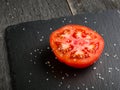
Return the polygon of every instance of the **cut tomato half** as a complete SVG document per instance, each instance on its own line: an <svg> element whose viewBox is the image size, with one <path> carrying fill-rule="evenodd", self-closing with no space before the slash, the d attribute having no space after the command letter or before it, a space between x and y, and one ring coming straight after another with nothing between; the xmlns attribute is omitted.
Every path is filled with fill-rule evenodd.
<svg viewBox="0 0 120 90"><path fill-rule="evenodd" d="M71 25L66 25L58 29L51 33L50 38L50 45L55 55L58 59L61 62L69 66L76 68L85 68L91 65L98 60L103 50L104 46L104 41L102 37L98 33L91 29L85 26L80 25L70 24Z"/></svg>

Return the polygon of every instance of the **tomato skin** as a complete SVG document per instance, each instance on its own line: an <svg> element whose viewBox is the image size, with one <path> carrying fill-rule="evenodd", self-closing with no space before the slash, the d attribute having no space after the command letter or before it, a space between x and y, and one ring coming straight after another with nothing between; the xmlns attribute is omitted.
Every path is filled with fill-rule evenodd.
<svg viewBox="0 0 120 90"><path fill-rule="evenodd" d="M96 32L89 28L85 26L74 24L70 24L66 25L58 29L51 33L50 38L50 45L55 55L58 59L61 62L65 64L74 68L85 68L90 66L96 62L99 58L103 51L104 47L104 39ZM98 46L96 43L95 46L95 53L92 52L87 49L88 50L83 52L88 52L88 56L85 54L79 54L84 56L81 56L81 59L79 55L77 59L77 56L74 56L74 53L72 58L71 56L72 56L71 52L74 51L73 48L77 48L74 50L80 51L83 46L82 47L82 43L84 46L84 41L83 41L83 43L80 41L81 46L78 46L77 43L79 42L79 36L80 36L80 34L85 41L86 40L85 44L86 42L87 44L87 40L86 39L87 37L88 41L90 37L94 38L90 40L94 43L94 42L98 42ZM74 46L72 48L72 46L65 50L58 50L59 48L57 47L61 47L64 46L66 49L67 47L67 43L69 44L70 41L75 42L71 44ZM71 30L69 35L69 31L67 32L68 34L66 34L66 31L63 35L62 33L66 30ZM78 32L83 32L82 33L82 34L77 33L77 34L74 32L76 32L77 29ZM60 36L66 36L67 39L63 39L65 38ZM72 40L70 39L72 38L74 37L77 39ZM72 33L72 37L70 36L68 36ZM55 43L56 39L58 44ZM73 35L73 33L74 33L76 34L76 35ZM60 42L60 46L59 45L59 40ZM86 37L86 38L85 39L83 38ZM87 47L89 47L88 44ZM78 35L78 38L75 37L77 37ZM78 41L74 41L77 40L78 40ZM84 32L85 30L85 34ZM94 37L95 35L96 37ZM93 39L95 38L95 40ZM69 38L70 40L68 40ZM79 49L80 47L80 50Z"/></svg>

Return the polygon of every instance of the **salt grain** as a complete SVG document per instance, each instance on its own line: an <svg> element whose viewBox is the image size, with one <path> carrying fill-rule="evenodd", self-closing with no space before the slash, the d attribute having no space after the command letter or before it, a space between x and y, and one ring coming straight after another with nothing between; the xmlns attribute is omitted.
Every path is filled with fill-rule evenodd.
<svg viewBox="0 0 120 90"><path fill-rule="evenodd" d="M31 80L28 80L29 83L31 83Z"/></svg>
<svg viewBox="0 0 120 90"><path fill-rule="evenodd" d="M29 74L30 75L32 75L31 71Z"/></svg>
<svg viewBox="0 0 120 90"><path fill-rule="evenodd" d="M71 19L70 21L69 19L69 23L72 23Z"/></svg>
<svg viewBox="0 0 120 90"><path fill-rule="evenodd" d="M54 30L51 28L50 26L50 30Z"/></svg>
<svg viewBox="0 0 120 90"><path fill-rule="evenodd" d="M21 29L24 31L25 31L25 28Z"/></svg>
<svg viewBox="0 0 120 90"><path fill-rule="evenodd" d="M68 85L67 88L70 88L70 85Z"/></svg>
<svg viewBox="0 0 120 90"><path fill-rule="evenodd" d="M41 36L41 38L44 38L44 36Z"/></svg>
<svg viewBox="0 0 120 90"><path fill-rule="evenodd" d="M33 63L34 64L36 64L35 60Z"/></svg>
<svg viewBox="0 0 120 90"><path fill-rule="evenodd" d="M102 64L102 61L100 61L100 64Z"/></svg>
<svg viewBox="0 0 120 90"><path fill-rule="evenodd" d="M90 87L93 89L94 89L94 86Z"/></svg>
<svg viewBox="0 0 120 90"><path fill-rule="evenodd" d="M115 82L110 83L113 85L114 83Z"/></svg>
<svg viewBox="0 0 120 90"><path fill-rule="evenodd" d="M48 79L50 78L46 78L46 81L50 80Z"/></svg>
<svg viewBox="0 0 120 90"><path fill-rule="evenodd" d="M87 23L89 22L85 21L83 22Z"/></svg>
<svg viewBox="0 0 120 90"><path fill-rule="evenodd" d="M118 14L120 14L120 10L117 10Z"/></svg>
<svg viewBox="0 0 120 90"><path fill-rule="evenodd" d="M87 86L85 90L88 90Z"/></svg>
<svg viewBox="0 0 120 90"><path fill-rule="evenodd" d="M36 50L39 51L39 49Z"/></svg>
<svg viewBox="0 0 120 90"><path fill-rule="evenodd" d="M69 77L69 74L67 73L64 74L66 75L64 76Z"/></svg>
<svg viewBox="0 0 120 90"><path fill-rule="evenodd" d="M115 57L113 58L117 57L117 55L116 53L113 57Z"/></svg>
<svg viewBox="0 0 120 90"><path fill-rule="evenodd" d="M9 5L9 2L7 2L6 5Z"/></svg>
<svg viewBox="0 0 120 90"><path fill-rule="evenodd" d="M95 24L96 24L96 21L92 22Z"/></svg>
<svg viewBox="0 0 120 90"><path fill-rule="evenodd" d="M41 43L43 40L44 39L40 39Z"/></svg>
<svg viewBox="0 0 120 90"><path fill-rule="evenodd" d="M64 23L64 21L61 22Z"/></svg>
<svg viewBox="0 0 120 90"><path fill-rule="evenodd" d="M37 32L38 35L40 32Z"/></svg>
<svg viewBox="0 0 120 90"><path fill-rule="evenodd" d="M78 75L74 74L74 78L75 77Z"/></svg>
<svg viewBox="0 0 120 90"><path fill-rule="evenodd" d="M113 46L116 46L118 44L114 43Z"/></svg>
<svg viewBox="0 0 120 90"><path fill-rule="evenodd" d="M30 62L34 61L32 60L31 58Z"/></svg>
<svg viewBox="0 0 120 90"><path fill-rule="evenodd" d="M61 79L64 80L66 78L62 77Z"/></svg>
<svg viewBox="0 0 120 90"><path fill-rule="evenodd" d="M66 20L66 18L63 19Z"/></svg>
<svg viewBox="0 0 120 90"><path fill-rule="evenodd" d="M37 58L37 56L33 56L36 58Z"/></svg>
<svg viewBox="0 0 120 90"><path fill-rule="evenodd" d="M94 70L96 70L96 67L93 67Z"/></svg>
<svg viewBox="0 0 120 90"><path fill-rule="evenodd" d="M50 48L48 45L47 49L49 50Z"/></svg>
<svg viewBox="0 0 120 90"><path fill-rule="evenodd" d="M29 54L32 55L32 52Z"/></svg>
<svg viewBox="0 0 120 90"><path fill-rule="evenodd" d="M87 18L88 17L83 18L86 20Z"/></svg>
<svg viewBox="0 0 120 90"><path fill-rule="evenodd" d="M45 73L48 74L48 72Z"/></svg>
<svg viewBox="0 0 120 90"><path fill-rule="evenodd" d="M106 56L109 56L109 54L107 53L103 54Z"/></svg>
<svg viewBox="0 0 120 90"><path fill-rule="evenodd" d="M80 88L78 85L77 89L79 90Z"/></svg>
<svg viewBox="0 0 120 90"><path fill-rule="evenodd" d="M34 52L37 52L37 50L34 50Z"/></svg>

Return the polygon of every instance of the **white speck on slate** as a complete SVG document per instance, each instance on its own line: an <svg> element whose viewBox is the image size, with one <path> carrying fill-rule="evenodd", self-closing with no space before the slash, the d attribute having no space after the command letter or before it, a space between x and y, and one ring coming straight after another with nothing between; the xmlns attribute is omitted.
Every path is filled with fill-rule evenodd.
<svg viewBox="0 0 120 90"><path fill-rule="evenodd" d="M44 38L44 36L41 36L41 38Z"/></svg>
<svg viewBox="0 0 120 90"><path fill-rule="evenodd" d="M17 10L15 7L12 9Z"/></svg>
<svg viewBox="0 0 120 90"><path fill-rule="evenodd" d="M51 28L50 26L50 30L54 30Z"/></svg>
<svg viewBox="0 0 120 90"><path fill-rule="evenodd" d="M115 67L115 70L118 71L119 71L119 68Z"/></svg>
<svg viewBox="0 0 120 90"><path fill-rule="evenodd" d="M115 82L110 83L113 85L114 83Z"/></svg>
<svg viewBox="0 0 120 90"><path fill-rule="evenodd" d="M66 18L63 19L66 20Z"/></svg>
<svg viewBox="0 0 120 90"><path fill-rule="evenodd" d="M50 67L53 69L54 69L54 66Z"/></svg>
<svg viewBox="0 0 120 90"><path fill-rule="evenodd" d="M104 36L104 34L100 34L103 36Z"/></svg>
<svg viewBox="0 0 120 90"><path fill-rule="evenodd" d="M50 78L46 78L46 81L50 80L48 79Z"/></svg>
<svg viewBox="0 0 120 90"><path fill-rule="evenodd" d="M29 74L30 75L32 75L31 71Z"/></svg>
<svg viewBox="0 0 120 90"><path fill-rule="evenodd" d="M44 39L40 39L41 43L43 40Z"/></svg>
<svg viewBox="0 0 120 90"><path fill-rule="evenodd" d="M96 21L92 22L95 24L96 24Z"/></svg>
<svg viewBox="0 0 120 90"><path fill-rule="evenodd" d="M61 22L64 23L64 20Z"/></svg>
<svg viewBox="0 0 120 90"><path fill-rule="evenodd" d="M109 56L109 55L106 51L104 54L105 56Z"/></svg>
<svg viewBox="0 0 120 90"><path fill-rule="evenodd" d="M69 77L69 74L67 73L64 74L66 75L64 76Z"/></svg>
<svg viewBox="0 0 120 90"><path fill-rule="evenodd" d="M9 2L7 2L6 5L9 5Z"/></svg>
<svg viewBox="0 0 120 90"><path fill-rule="evenodd" d="M35 58L37 57L36 55Z"/></svg>
<svg viewBox="0 0 120 90"><path fill-rule="evenodd" d="M82 85L85 86L84 82Z"/></svg>
<svg viewBox="0 0 120 90"><path fill-rule="evenodd" d="M113 46L116 46L118 44L114 43Z"/></svg>
<svg viewBox="0 0 120 90"><path fill-rule="evenodd" d="M40 32L37 32L38 35Z"/></svg>
<svg viewBox="0 0 120 90"><path fill-rule="evenodd" d="M117 10L118 14L120 14L120 10Z"/></svg>
<svg viewBox="0 0 120 90"><path fill-rule="evenodd" d="M117 55L116 53L113 57L115 57L113 58L117 57Z"/></svg>
<svg viewBox="0 0 120 90"><path fill-rule="evenodd" d="M31 58L30 62L34 61L32 60Z"/></svg>
<svg viewBox="0 0 120 90"><path fill-rule="evenodd" d="M74 77L76 77L77 76L74 72Z"/></svg>
<svg viewBox="0 0 120 90"><path fill-rule="evenodd" d="M100 64L102 64L102 61L100 61Z"/></svg>
<svg viewBox="0 0 120 90"><path fill-rule="evenodd" d="M56 76L53 77L56 78Z"/></svg>
<svg viewBox="0 0 120 90"><path fill-rule="evenodd" d="M69 23L72 23L71 19L70 21L69 19Z"/></svg>
<svg viewBox="0 0 120 90"><path fill-rule="evenodd" d="M21 29L24 31L25 31L25 28Z"/></svg>
<svg viewBox="0 0 120 90"><path fill-rule="evenodd" d="M48 45L47 49L49 50L50 48Z"/></svg>
<svg viewBox="0 0 120 90"><path fill-rule="evenodd" d="M89 23L86 21L84 21L84 23Z"/></svg>
<svg viewBox="0 0 120 90"><path fill-rule="evenodd" d="M48 74L48 72L45 73Z"/></svg>
<svg viewBox="0 0 120 90"><path fill-rule="evenodd" d="M78 85L77 88L79 90L80 88Z"/></svg>
<svg viewBox="0 0 120 90"><path fill-rule="evenodd" d="M37 50L34 50L35 53Z"/></svg>
<svg viewBox="0 0 120 90"><path fill-rule="evenodd" d="M30 55L34 54L32 53L31 51Z"/></svg>
<svg viewBox="0 0 120 90"><path fill-rule="evenodd" d="M29 83L31 83L31 80L28 80Z"/></svg>
<svg viewBox="0 0 120 90"><path fill-rule="evenodd" d="M33 63L34 64L36 64L35 60Z"/></svg>
<svg viewBox="0 0 120 90"><path fill-rule="evenodd" d="M70 85L68 85L67 88L70 88Z"/></svg>
<svg viewBox="0 0 120 90"><path fill-rule="evenodd" d="M94 89L94 86L90 87L93 89Z"/></svg>
<svg viewBox="0 0 120 90"><path fill-rule="evenodd" d="M96 67L93 67L93 70L96 70Z"/></svg>
<svg viewBox="0 0 120 90"><path fill-rule="evenodd" d="M63 80L64 80L64 77L60 78Z"/></svg>
<svg viewBox="0 0 120 90"><path fill-rule="evenodd" d="M39 51L39 49L36 50Z"/></svg>
<svg viewBox="0 0 120 90"><path fill-rule="evenodd" d="M87 18L88 17L84 17L85 21Z"/></svg>
<svg viewBox="0 0 120 90"><path fill-rule="evenodd" d="M87 86L85 90L88 90Z"/></svg>

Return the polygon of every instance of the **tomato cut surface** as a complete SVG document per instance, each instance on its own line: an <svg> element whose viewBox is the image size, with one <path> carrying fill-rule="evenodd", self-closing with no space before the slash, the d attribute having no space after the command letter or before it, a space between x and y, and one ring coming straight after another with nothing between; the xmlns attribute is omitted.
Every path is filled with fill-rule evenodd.
<svg viewBox="0 0 120 90"><path fill-rule="evenodd" d="M96 32L89 28L85 26L70 24L68 25L66 25L58 29L53 32L52 33L50 36L50 45L54 53L60 62L61 62L69 66L76 68L85 68L91 65L95 62L97 61L101 54L103 50L104 46L104 41L102 37Z"/></svg>

